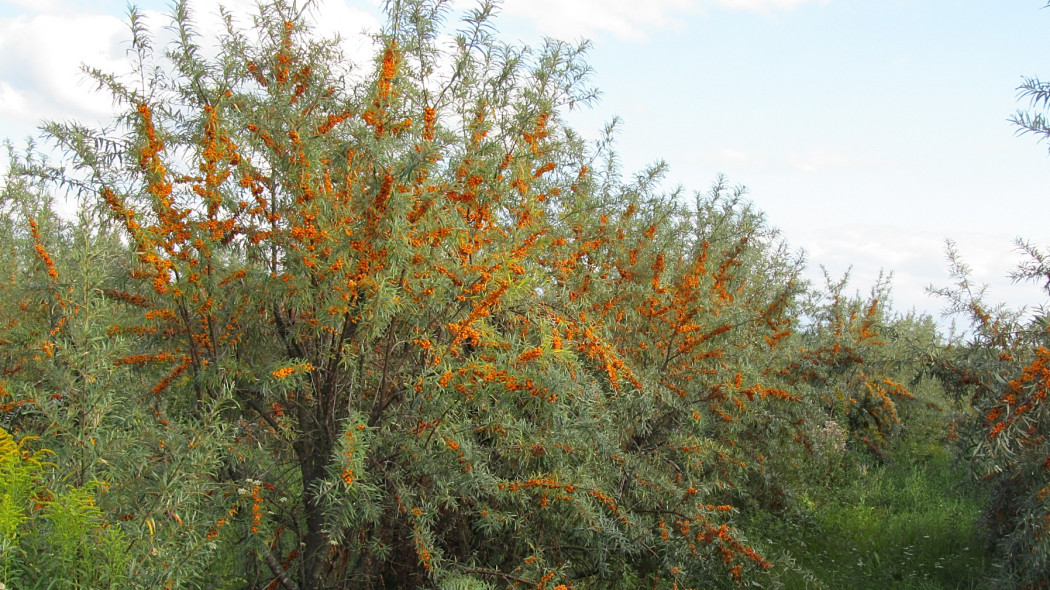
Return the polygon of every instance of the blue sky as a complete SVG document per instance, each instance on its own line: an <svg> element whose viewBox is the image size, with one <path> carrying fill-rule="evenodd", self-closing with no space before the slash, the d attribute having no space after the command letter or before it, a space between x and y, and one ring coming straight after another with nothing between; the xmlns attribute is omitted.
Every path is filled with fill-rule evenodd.
<svg viewBox="0 0 1050 590"><path fill-rule="evenodd" d="M1050 159L1047 146L1031 136L1018 137L1006 119L1020 106L1016 89L1025 75L1050 78L1050 11L1043 0L506 0L496 23L503 39L536 42L544 35L594 41L590 59L603 99L594 109L572 115L572 122L590 136L615 115L621 116L620 149L627 172L663 158L671 165L668 184L704 191L719 173L749 188L751 199L794 247L806 248L812 268L823 263L836 275L853 265L853 287L865 291L882 269L894 272L894 305L937 314L940 304L923 293L926 285L948 283L943 240L953 238L978 279L992 284L991 298L1018 305L1042 302L1036 286L1012 286L1005 276L1017 260L1012 241L1019 237L1050 247ZM0 4L0 137L19 139L32 133L39 118L103 120L110 108L109 99L95 93L76 68L81 61L120 70L127 41L124 1L18 0ZM379 2L372 0L324 0L319 11L324 30L350 36L379 24ZM215 12L216 3L197 1L192 4L205 20ZM140 2L142 9L164 12L166 2ZM237 0L226 4L247 11L252 2ZM160 13L150 13L157 28L166 23ZM361 55L362 41L349 49Z"/></svg>

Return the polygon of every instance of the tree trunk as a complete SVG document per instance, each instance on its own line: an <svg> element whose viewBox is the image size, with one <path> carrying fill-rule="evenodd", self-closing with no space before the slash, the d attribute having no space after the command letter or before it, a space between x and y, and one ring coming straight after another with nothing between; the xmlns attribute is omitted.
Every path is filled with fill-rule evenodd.
<svg viewBox="0 0 1050 590"><path fill-rule="evenodd" d="M328 587L324 578L324 572L328 557L328 541L324 533L324 512L317 495L318 486L326 477L326 466L331 457L332 444L324 432L303 433L295 445L298 456L303 488L303 505L306 529L304 534L302 587L321 590Z"/></svg>

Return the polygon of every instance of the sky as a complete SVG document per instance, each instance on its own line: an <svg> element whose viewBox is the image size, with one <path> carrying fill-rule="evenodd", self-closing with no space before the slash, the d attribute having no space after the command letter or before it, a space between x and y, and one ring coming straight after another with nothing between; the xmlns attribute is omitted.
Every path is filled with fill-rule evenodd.
<svg viewBox="0 0 1050 590"><path fill-rule="evenodd" d="M792 247L806 250L810 277L821 277L821 265L836 277L852 268L851 289L866 293L881 271L893 272L893 308L939 315L943 304L926 293L926 287L950 284L944 246L951 238L978 281L989 284L988 300L1018 307L1047 301L1035 284L1013 285L1006 276L1020 259L1013 242L1019 238L1050 248L1050 145L1016 132L1007 119L1021 107L1017 89L1026 76L1050 79L1050 12L1045 0L542 0L505 0L495 25L504 41L538 44L544 36L593 42L589 57L602 98L592 109L572 112L569 121L589 138L614 116L621 119L619 150L627 173L663 159L671 166L666 186L704 192L720 174L748 189L748 196ZM111 116L111 101L78 70L81 62L110 71L125 71L129 36L124 0L0 0L0 135L21 145L43 119L101 122ZM322 0L314 12L321 33L342 33L348 54L363 64L371 45L359 33L379 28L382 18L379 0ZM217 3L191 0L205 36L217 32ZM137 3L155 31L167 24L167 2L152 0ZM233 0L223 4L246 16L254 2ZM452 0L457 10L474 6L469 0Z"/></svg>

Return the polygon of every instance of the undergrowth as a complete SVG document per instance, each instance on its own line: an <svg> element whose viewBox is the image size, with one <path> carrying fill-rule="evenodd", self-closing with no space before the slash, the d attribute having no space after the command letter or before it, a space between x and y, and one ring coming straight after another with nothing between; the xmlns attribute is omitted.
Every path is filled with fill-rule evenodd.
<svg viewBox="0 0 1050 590"><path fill-rule="evenodd" d="M819 485L809 485L792 510L780 515L755 513L753 530L764 530L769 545L784 551L779 563L788 564L782 578L787 589L850 588L954 589L981 588L991 569L977 523L983 501L963 466L945 449L934 445L883 464L852 454L845 455L840 469Z"/></svg>

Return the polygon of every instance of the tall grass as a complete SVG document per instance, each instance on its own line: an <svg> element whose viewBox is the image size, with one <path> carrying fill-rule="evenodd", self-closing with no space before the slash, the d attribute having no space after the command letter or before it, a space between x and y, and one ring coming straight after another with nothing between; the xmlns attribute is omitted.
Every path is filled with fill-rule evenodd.
<svg viewBox="0 0 1050 590"><path fill-rule="evenodd" d="M778 515L754 514L754 529L764 531L771 550L780 552L786 589L887 589L954 589L983 588L990 565L977 526L982 500L965 471L965 466L957 463L946 449L932 446L882 465L848 454L839 469L824 481L806 487L794 510Z"/></svg>

